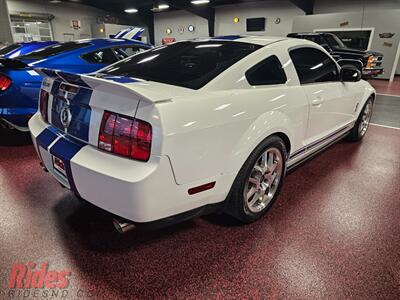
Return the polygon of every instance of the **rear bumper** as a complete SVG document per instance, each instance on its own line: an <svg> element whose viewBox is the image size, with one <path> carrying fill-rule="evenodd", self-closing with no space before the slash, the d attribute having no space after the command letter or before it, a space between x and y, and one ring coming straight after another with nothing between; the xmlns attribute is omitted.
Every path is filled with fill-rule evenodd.
<svg viewBox="0 0 400 300"><path fill-rule="evenodd" d="M145 163L120 157L101 151L94 147L64 138L61 133L44 123L39 114L35 114L29 122L29 126L35 147L46 169L64 186L70 189L84 199L93 204L116 215L137 223L147 223L179 214L209 204L211 199L215 199L215 192L211 190L195 195L188 195L188 185L176 185L170 161L167 156L151 156L150 160ZM67 176L61 175L53 166L53 155L64 162Z"/></svg>

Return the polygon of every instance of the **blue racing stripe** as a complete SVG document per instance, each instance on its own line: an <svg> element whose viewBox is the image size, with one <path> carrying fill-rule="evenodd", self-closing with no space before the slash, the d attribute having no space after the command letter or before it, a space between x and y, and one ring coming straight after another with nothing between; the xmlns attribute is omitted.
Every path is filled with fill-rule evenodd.
<svg viewBox="0 0 400 300"><path fill-rule="evenodd" d="M228 35L224 36L220 36L214 37L211 39L226 40L236 40L242 38L243 38L243 36L237 35Z"/></svg>
<svg viewBox="0 0 400 300"><path fill-rule="evenodd" d="M70 101L70 111L72 115L72 119L67 129L67 133L83 141L88 141L89 137L90 122L91 116L91 108L89 105L93 90L86 88L80 88L78 93ZM59 80L53 83L52 94L54 96L51 109L51 124L57 128L63 131L65 130L60 118L60 113L64 106L66 102L63 98L58 96L58 92L60 84Z"/></svg>
<svg viewBox="0 0 400 300"><path fill-rule="evenodd" d="M54 142L59 135L52 130L51 130L48 128L47 128L42 132L40 133L36 139L38 145L39 145L45 149L47 150L50 144Z"/></svg>
<svg viewBox="0 0 400 300"><path fill-rule="evenodd" d="M122 83L131 83L136 82L138 81L134 79L129 77L115 76L104 76L106 77L102 77L102 79L110 80L115 82Z"/></svg>
<svg viewBox="0 0 400 300"><path fill-rule="evenodd" d="M71 189L75 194L79 195L79 193L74 182L71 166L71 160L85 145L85 144L75 140L70 139L63 137L56 142L50 149L50 153L56 157L62 160L65 166L65 169L67 176L68 181L70 185Z"/></svg>

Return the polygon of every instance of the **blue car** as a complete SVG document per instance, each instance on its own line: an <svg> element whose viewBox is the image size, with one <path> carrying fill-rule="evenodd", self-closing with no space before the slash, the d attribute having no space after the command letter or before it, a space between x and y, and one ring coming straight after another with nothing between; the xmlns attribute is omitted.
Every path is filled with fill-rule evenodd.
<svg viewBox="0 0 400 300"><path fill-rule="evenodd" d="M103 68L120 60L151 48L152 46L135 40L119 39L85 39L87 40L72 41L50 46L19 57L15 59L8 59L0 58L0 122L6 123L7 126L23 131L28 131L27 124L31 116L37 111L38 97L43 77L34 69L39 68L54 69L78 74L91 73Z"/></svg>
<svg viewBox="0 0 400 300"><path fill-rule="evenodd" d="M3 58L14 58L19 56L24 55L37 50L53 45L57 44L60 42L52 41L31 41L33 42L28 42L16 43L5 46L1 48L0 49L0 57Z"/></svg>

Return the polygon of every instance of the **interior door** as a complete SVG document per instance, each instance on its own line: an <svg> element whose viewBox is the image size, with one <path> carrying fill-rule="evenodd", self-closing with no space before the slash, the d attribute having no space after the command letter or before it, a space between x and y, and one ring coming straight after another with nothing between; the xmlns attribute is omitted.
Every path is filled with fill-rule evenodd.
<svg viewBox="0 0 400 300"><path fill-rule="evenodd" d="M308 127L306 135L306 145L326 137L350 123L354 119L355 97L344 83L340 81L339 70L333 59L319 49L308 47L302 47L290 51L290 55L298 75L301 84L307 96L309 103L309 116Z"/></svg>

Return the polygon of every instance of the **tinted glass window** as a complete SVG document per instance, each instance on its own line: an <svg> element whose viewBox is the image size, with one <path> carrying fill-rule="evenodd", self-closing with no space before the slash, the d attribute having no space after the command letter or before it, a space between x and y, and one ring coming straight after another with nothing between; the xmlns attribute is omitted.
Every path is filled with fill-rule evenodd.
<svg viewBox="0 0 400 300"><path fill-rule="evenodd" d="M327 42L331 47L344 48L345 48L345 45L343 43L337 36L329 34L325 34L324 37Z"/></svg>
<svg viewBox="0 0 400 300"><path fill-rule="evenodd" d="M96 51L95 51L81 56L86 61L90 63L99 64L111 64L117 62L118 60L114 53L112 49L104 49Z"/></svg>
<svg viewBox="0 0 400 300"><path fill-rule="evenodd" d="M251 85L264 85L283 84L287 82L287 78L281 64L279 60L276 56L272 56L254 66L246 72L246 77L248 81Z"/></svg>
<svg viewBox="0 0 400 300"><path fill-rule="evenodd" d="M0 55L3 55L8 53L19 48L20 46L20 44L10 44L12 45L5 46L1 48L0 49Z"/></svg>
<svg viewBox="0 0 400 300"><path fill-rule="evenodd" d="M130 56L132 56L147 50L147 48L145 48L137 46L126 46L124 47L118 47L113 49L115 54L118 58L120 60L121 60Z"/></svg>
<svg viewBox="0 0 400 300"><path fill-rule="evenodd" d="M304 47L306 48L300 48L290 51L290 56L292 60L300 80L301 84L305 84L317 82L338 81L339 79L339 73L335 63L330 57L318 49Z"/></svg>
<svg viewBox="0 0 400 300"><path fill-rule="evenodd" d="M113 65L101 72L104 73L119 76L127 76L174 85L195 89L199 89L222 72L243 58L261 47L259 45L230 41L185 41L166 46L162 46L131 57Z"/></svg>
<svg viewBox="0 0 400 300"><path fill-rule="evenodd" d="M89 43L79 42L67 42L59 44L58 44L51 46L32 52L29 54L22 56L18 57L21 59L37 59L37 60L46 58L50 56L61 54L61 53L85 47L86 47L92 44Z"/></svg>

